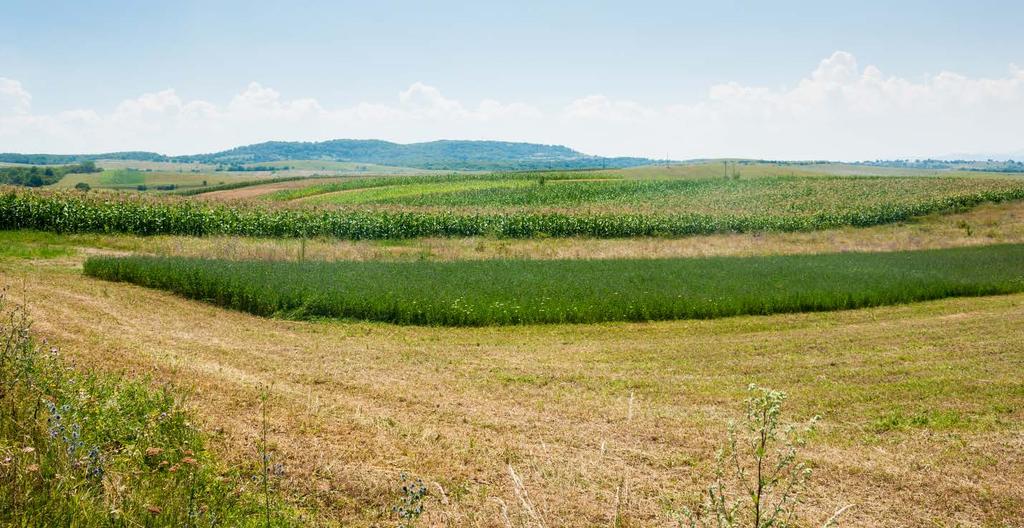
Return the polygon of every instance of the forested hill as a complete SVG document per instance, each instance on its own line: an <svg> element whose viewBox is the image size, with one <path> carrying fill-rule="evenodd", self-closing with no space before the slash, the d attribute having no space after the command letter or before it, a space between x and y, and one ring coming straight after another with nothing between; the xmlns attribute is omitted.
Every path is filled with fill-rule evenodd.
<svg viewBox="0 0 1024 528"><path fill-rule="evenodd" d="M642 158L607 158L587 155L563 146L493 141L465 141L447 140L408 144L400 144L377 140L354 140L343 139L318 142L266 142L213 153L170 157L148 152L124 152L88 155L0 154L0 162L31 163L68 163L88 160L109 159L152 161L202 162L216 164L262 163L287 160L318 160L341 161L430 169L473 170L571 169L580 168L624 167L648 164L653 160Z"/></svg>

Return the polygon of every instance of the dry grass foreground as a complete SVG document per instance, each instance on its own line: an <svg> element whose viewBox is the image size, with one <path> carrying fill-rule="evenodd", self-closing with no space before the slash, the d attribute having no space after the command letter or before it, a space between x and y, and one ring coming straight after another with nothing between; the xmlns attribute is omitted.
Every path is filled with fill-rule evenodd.
<svg viewBox="0 0 1024 528"><path fill-rule="evenodd" d="M84 365L166 381L194 391L192 401L208 429L223 431L221 450L228 461L255 465L260 386L271 387L271 438L287 471L283 486L296 503L320 509L326 524L391 525L401 470L426 479L431 494L422 526L503 526L502 503L514 524L526 526L507 468L514 467L547 526L610 526L617 509L629 526L668 526L668 511L697 498L728 420L740 413L743 389L750 381L790 392L792 420L822 414L823 427L806 452L816 471L803 513L818 524L836 507L857 503L845 516L846 526L1012 526L1024 517L1024 379L1024 295L951 300L859 311L658 323L463 329L408 327L358 323L302 323L258 318L132 286L85 279L74 267L5 262L0 281L13 286L14 297L29 297L37 329Z"/></svg>

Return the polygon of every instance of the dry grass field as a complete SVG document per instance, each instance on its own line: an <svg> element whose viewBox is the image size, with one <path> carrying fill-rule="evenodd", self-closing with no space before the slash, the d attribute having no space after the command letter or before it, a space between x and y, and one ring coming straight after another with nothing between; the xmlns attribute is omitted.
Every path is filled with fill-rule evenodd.
<svg viewBox="0 0 1024 528"><path fill-rule="evenodd" d="M217 434L219 452L232 464L256 465L260 393L269 392L271 439L285 466L283 489L287 499L318 513L323 525L392 526L400 472L424 478L430 490L422 526L505 526L503 507L512 526L535 525L524 514L507 468L514 467L546 526L613 526L648 526L671 526L671 512L697 499L730 418L739 417L745 385L752 382L789 392L789 420L821 415L821 428L805 450L815 472L802 512L807 526L818 526L838 507L855 504L843 517L845 526L1016 526L1024 516L1024 385L1024 295L947 300L857 311L677 322L457 329L346 322L293 322L253 317L147 289L85 278L79 271L84 256L97 253L147 253L296 259L302 243L259 240L6 233L0 278L15 298L29 298L37 332L62 348L80 365L170 384L186 392L205 429ZM911 224L793 234L727 235L669 240L434 240L401 242L307 242L305 258L432 259L507 257L557 258L780 253L941 247L1024 240L1024 205L991 205L958 215L930 217Z"/></svg>

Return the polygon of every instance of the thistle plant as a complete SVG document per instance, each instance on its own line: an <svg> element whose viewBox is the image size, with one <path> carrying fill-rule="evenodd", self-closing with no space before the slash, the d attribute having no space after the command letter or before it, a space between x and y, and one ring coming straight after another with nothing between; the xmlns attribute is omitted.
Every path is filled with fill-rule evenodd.
<svg viewBox="0 0 1024 528"><path fill-rule="evenodd" d="M812 470L798 457L798 450L805 445L807 434L815 428L817 417L802 425L784 424L781 419L786 393L752 385L748 387L749 396L746 402L746 412L742 423L730 422L726 444L717 452L714 481L705 490L703 501L694 509L685 508L679 521L680 527L699 528L730 528L743 526L757 528L788 528L797 523L797 507ZM838 517L848 506L836 512L823 526L834 526Z"/></svg>
<svg viewBox="0 0 1024 528"><path fill-rule="evenodd" d="M399 528L412 528L424 511L424 501L428 493L428 491L422 480L418 479L414 480L403 472L400 477L401 481L400 496L398 502L392 509L399 519Z"/></svg>

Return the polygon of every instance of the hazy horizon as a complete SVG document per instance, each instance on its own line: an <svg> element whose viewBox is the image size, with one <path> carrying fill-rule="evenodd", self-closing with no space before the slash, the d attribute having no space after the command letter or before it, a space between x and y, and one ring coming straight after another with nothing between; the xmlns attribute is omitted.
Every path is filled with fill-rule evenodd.
<svg viewBox="0 0 1024 528"><path fill-rule="evenodd" d="M289 9L267 3L144 5L115 1L49 7L16 0L7 5L0 26L0 151L59 154L143 150L175 155L211 152L266 141L318 141L341 138L376 139L405 143L445 139L510 141L563 145L588 154L682 160L699 158L822 159L845 161L902 158L1021 156L1024 146L1019 131L1024 111L1024 40L1014 26L1024 15L1024 4L985 2L934 9L929 2L865 3L853 8L797 2L763 5L643 2L620 8L589 9L587 4L492 6L452 3L430 8L400 1L373 5L311 2Z"/></svg>

